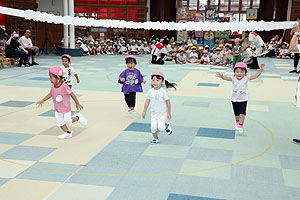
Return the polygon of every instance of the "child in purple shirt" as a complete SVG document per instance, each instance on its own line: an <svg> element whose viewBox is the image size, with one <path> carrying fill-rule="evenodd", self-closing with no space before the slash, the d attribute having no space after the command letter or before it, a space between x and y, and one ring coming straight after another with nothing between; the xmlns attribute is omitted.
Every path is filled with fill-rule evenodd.
<svg viewBox="0 0 300 200"><path fill-rule="evenodd" d="M146 82L143 78L143 76L139 70L135 68L136 64L137 64L136 57L132 55L125 57L125 59L127 67L127 69L122 72L119 76L118 83L122 84L122 91L124 94L125 100L128 107L129 108L128 113L133 114L137 112L134 110L135 106L136 98L136 92L143 92L143 89L141 84L143 81L144 85Z"/></svg>

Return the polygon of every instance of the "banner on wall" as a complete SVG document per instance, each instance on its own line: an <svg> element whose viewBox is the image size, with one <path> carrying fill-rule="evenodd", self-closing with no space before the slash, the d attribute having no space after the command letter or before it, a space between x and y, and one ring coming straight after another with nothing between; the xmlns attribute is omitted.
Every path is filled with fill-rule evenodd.
<svg viewBox="0 0 300 200"><path fill-rule="evenodd" d="M251 21L231 22L227 23L209 22L188 22L184 23L166 22L153 22L149 21L145 22L138 22L119 20L98 20L91 18L80 17L62 16L57 16L43 12L28 10L23 10L11 8L4 7L0 6L0 13L3 14L28 19L26 20L31 20L50 23L59 24L79 26L114 28L143 29L148 30L152 29L155 30L173 30L180 31L178 30L197 31L209 31L209 30L213 31L218 30L222 31L226 30L230 30L237 31L235 30L245 31L247 30L252 31L256 30L261 31L266 31L280 29L291 29L296 22L290 21L277 22ZM208 18L215 18L215 12L211 11L206 13Z"/></svg>

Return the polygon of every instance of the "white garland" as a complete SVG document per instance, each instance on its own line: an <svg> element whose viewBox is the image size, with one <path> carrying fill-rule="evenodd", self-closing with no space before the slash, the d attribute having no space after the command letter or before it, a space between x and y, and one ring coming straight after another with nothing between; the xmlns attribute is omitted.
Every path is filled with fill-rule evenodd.
<svg viewBox="0 0 300 200"><path fill-rule="evenodd" d="M32 20L37 21L57 24L61 24L79 26L106 27L104 28L122 28L154 30L174 30L178 31L183 30L194 31L222 31L226 30L239 31L237 30L244 31L248 30L251 31L257 30L258 31L267 31L279 29L291 29L296 22L291 21L279 22L270 21L272 22L257 21L259 22L253 21L227 22L223 23L215 22L188 22L184 23L166 22L149 22L151 21L143 22L136 22L120 20L96 20L92 18L79 17L61 16L57 16L43 12L28 10L23 10L5 7L0 6L0 13L7 15L24 18L28 20Z"/></svg>

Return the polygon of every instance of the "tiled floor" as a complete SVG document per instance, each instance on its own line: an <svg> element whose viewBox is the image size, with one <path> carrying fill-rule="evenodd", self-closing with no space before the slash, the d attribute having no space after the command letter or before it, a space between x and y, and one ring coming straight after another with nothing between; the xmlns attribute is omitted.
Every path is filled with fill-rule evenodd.
<svg viewBox="0 0 300 200"><path fill-rule="evenodd" d="M296 200L300 195L300 146L292 143L291 138L300 137L298 122L300 118L299 111L293 104L293 100L298 78L297 74L289 74L288 70L292 68L293 60L282 60L260 57L259 62L266 65L263 75L256 80L250 81L249 86L251 100L249 101L245 126L245 134L237 134L234 129L234 118L230 101L231 83L218 79L215 75L216 70L228 76L232 76L232 69L220 66L205 66L193 64L179 65L170 62L163 66L149 65L149 56L138 56L137 68L141 70L147 82L143 87L145 92L137 94L137 114L129 116L117 79L120 72L125 69L124 56L112 55L93 57L73 57L72 64L78 73L81 83L73 85L73 91L85 109L81 112L89 121L88 127L83 127L79 124L73 124L70 128L75 133L72 139L58 141L57 136L62 132L55 124L53 104L51 99L38 109L34 103L43 98L49 91L51 86L47 70L50 65L62 65L59 56L38 56L39 66L27 68L8 68L0 71L0 90L4 95L0 95L0 199L63 200L92 200L96 199L123 200L232 200ZM151 88L149 75L155 70L161 70L166 74L167 80L178 84L177 90L168 90L172 107L172 120L173 134L169 136L163 132L159 133L161 143L157 145L150 145L151 136L150 129L150 112L144 120L141 116L146 91ZM72 112L76 112L76 105L72 101ZM253 74L257 71L249 70L248 74Z"/></svg>

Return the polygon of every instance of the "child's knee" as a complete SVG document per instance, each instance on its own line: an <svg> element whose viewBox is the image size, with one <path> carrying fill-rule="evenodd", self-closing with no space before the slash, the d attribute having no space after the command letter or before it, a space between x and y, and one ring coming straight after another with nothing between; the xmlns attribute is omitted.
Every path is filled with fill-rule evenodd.
<svg viewBox="0 0 300 200"><path fill-rule="evenodd" d="M66 125L68 125L72 124L72 118L67 118L64 120Z"/></svg>

